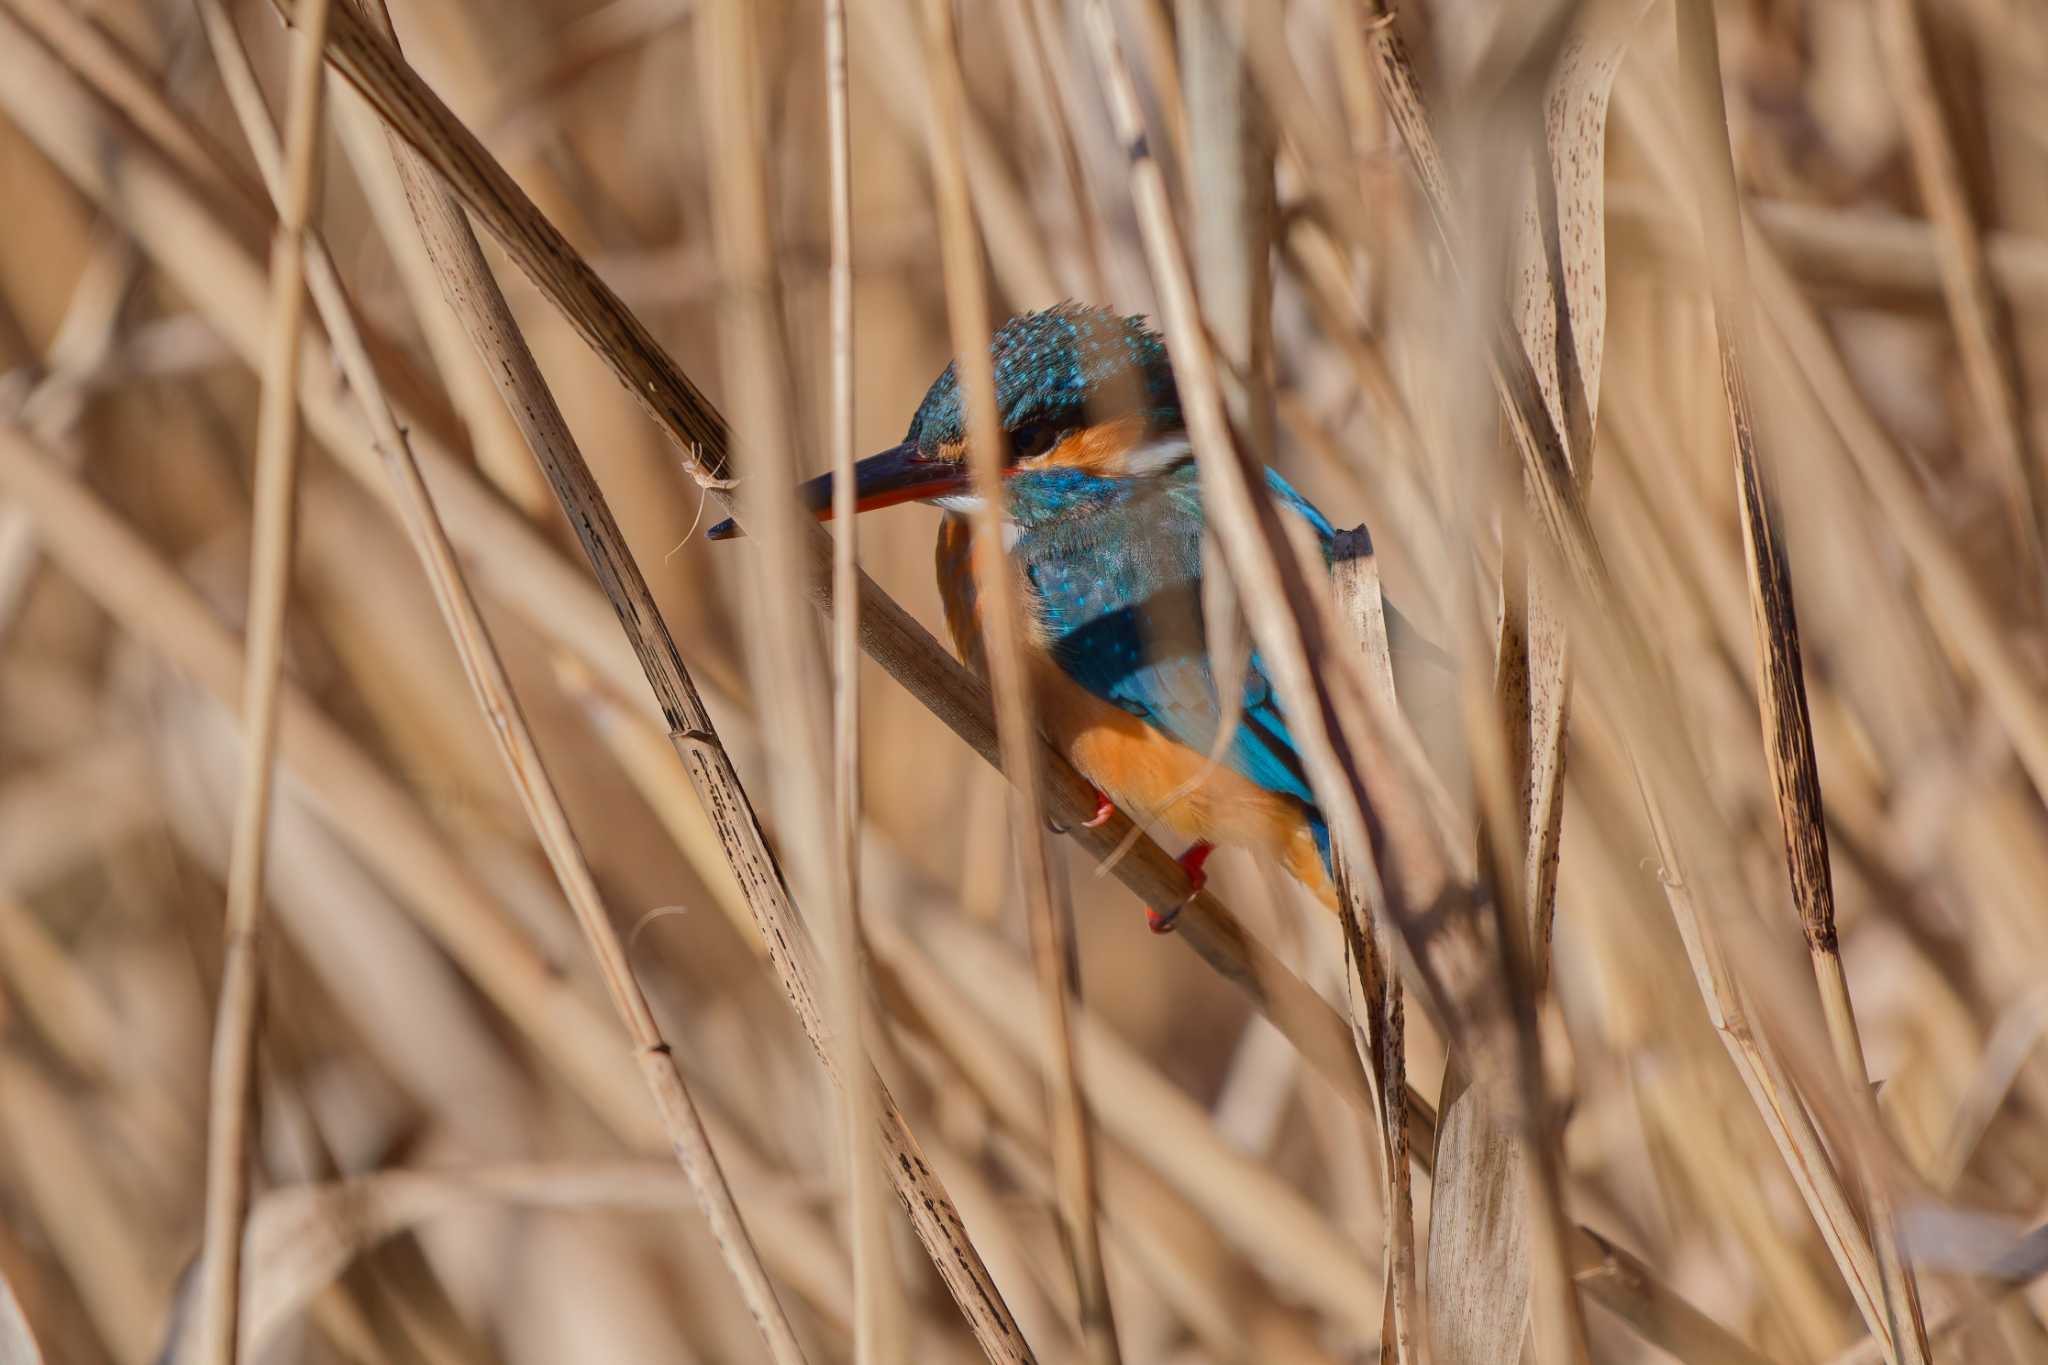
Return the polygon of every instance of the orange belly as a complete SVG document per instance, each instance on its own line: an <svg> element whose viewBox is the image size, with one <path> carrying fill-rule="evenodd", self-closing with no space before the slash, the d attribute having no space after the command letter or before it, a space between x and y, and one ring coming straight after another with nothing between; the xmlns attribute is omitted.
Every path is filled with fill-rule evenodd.
<svg viewBox="0 0 2048 1365"><path fill-rule="evenodd" d="M1331 909L1336 899L1302 803L1290 796L1268 790L1170 738L1142 720L1086 691L1063 671L1038 642L1026 642L1041 726L1077 769L1127 815L1156 834L1164 831L1183 841L1245 847L1275 859ZM948 625L961 658L979 674L986 671L969 550L971 540L965 519L949 517L942 524L938 550L939 581Z"/></svg>

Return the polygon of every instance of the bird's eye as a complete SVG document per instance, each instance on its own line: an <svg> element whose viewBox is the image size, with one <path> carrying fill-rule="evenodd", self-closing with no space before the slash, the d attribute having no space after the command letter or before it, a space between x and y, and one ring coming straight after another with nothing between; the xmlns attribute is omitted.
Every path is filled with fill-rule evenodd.
<svg viewBox="0 0 2048 1365"><path fill-rule="evenodd" d="M1058 431L1051 423L1035 422L1020 428L1012 434L1012 447L1016 459L1030 459L1044 454L1056 444Z"/></svg>

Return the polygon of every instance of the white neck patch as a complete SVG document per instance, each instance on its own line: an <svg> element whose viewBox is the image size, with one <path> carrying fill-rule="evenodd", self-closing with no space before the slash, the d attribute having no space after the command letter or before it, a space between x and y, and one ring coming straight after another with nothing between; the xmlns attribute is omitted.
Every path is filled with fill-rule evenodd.
<svg viewBox="0 0 2048 1365"><path fill-rule="evenodd" d="M1160 436L1130 449L1124 456L1125 477L1143 477L1160 474L1192 456L1191 442L1185 433L1175 433Z"/></svg>
<svg viewBox="0 0 2048 1365"><path fill-rule="evenodd" d="M951 514L971 519L985 503L978 495L963 492L932 499L931 504ZM1006 515L1000 520L1003 548L1007 551L1014 548L1021 534L1021 530L1012 518Z"/></svg>

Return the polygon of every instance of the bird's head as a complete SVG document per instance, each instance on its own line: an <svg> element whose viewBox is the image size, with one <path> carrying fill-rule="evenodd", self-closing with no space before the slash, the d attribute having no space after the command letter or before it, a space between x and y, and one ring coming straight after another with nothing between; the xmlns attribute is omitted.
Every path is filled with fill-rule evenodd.
<svg viewBox="0 0 2048 1365"><path fill-rule="evenodd" d="M1138 317L1070 303L1012 318L995 332L991 347L1007 474L1063 467L1080 469L1102 478L1143 478L1185 462L1190 450L1172 370L1163 340ZM929 389L900 444L855 463L856 507L861 512L916 500L960 509L972 504L961 384L957 364L949 364ZM801 498L823 520L832 514L832 476L827 474L802 485ZM726 539L739 533L730 519L711 528L711 539Z"/></svg>

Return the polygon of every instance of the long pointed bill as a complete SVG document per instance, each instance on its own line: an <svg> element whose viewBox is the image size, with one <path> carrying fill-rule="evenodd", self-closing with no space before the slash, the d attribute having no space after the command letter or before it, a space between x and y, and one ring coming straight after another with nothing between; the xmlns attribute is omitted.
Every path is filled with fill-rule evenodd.
<svg viewBox="0 0 2048 1365"><path fill-rule="evenodd" d="M854 468L857 513L907 502L938 497L965 487L969 479L963 462L923 457L914 445L905 443L857 462ZM822 521L831 519L834 478L829 472L802 484L797 491L801 503ZM735 521L728 519L712 527L706 534L710 540L727 540L742 534Z"/></svg>

